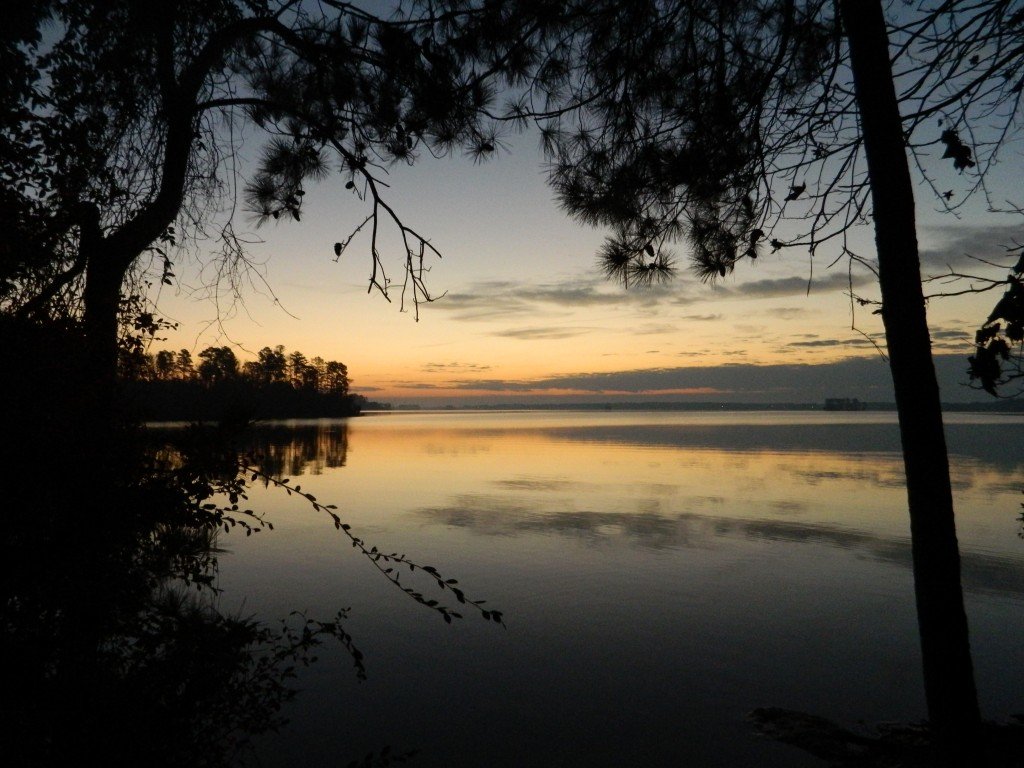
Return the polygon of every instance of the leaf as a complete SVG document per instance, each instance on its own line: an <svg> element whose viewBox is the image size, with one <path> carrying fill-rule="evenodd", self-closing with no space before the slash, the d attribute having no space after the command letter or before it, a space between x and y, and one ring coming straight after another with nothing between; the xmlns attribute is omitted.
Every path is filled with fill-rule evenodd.
<svg viewBox="0 0 1024 768"><path fill-rule="evenodd" d="M334 248L334 252L336 256L340 256L343 250L343 246L341 242L336 242L333 247Z"/></svg>
<svg viewBox="0 0 1024 768"><path fill-rule="evenodd" d="M969 147L963 144L957 133L950 129L943 131L939 140L947 146L942 157L944 159L953 159L955 170L961 170L972 167L976 164L972 160L972 153Z"/></svg>

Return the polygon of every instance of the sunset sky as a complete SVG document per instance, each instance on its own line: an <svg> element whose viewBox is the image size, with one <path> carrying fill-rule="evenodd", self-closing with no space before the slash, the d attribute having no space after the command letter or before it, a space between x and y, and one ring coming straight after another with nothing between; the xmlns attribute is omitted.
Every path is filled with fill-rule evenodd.
<svg viewBox="0 0 1024 768"><path fill-rule="evenodd" d="M393 403L434 404L488 402L631 399L778 402L814 402L831 395L890 401L886 367L868 337L880 341L881 323L868 307L851 308L846 260L828 269L836 254L822 248L812 263L806 251L789 249L741 263L736 272L710 288L687 271L683 252L678 277L667 286L638 291L607 282L595 267L595 253L605 234L576 224L554 202L533 136L514 136L508 152L482 165L463 158L423 158L416 166L391 169L387 199L407 224L428 238L445 256L433 262L427 284L441 299L420 309L420 320L399 311L397 287L391 304L366 290L370 269L368 238L359 236L336 264L332 248L362 220L368 208L337 177L307 191L302 221L257 227L245 213L235 215L235 229L256 241L248 249L279 303L260 285L244 289L244 306L210 300L202 286L212 275L210 248L200 244L174 265L181 282L164 290L159 302L165 316L181 324L159 347L199 349L229 343L246 360L262 346L277 344L348 364L355 392ZM974 213L961 219L938 213L923 184L918 193L919 234L926 274L941 274L951 267L976 274L1003 275L967 259L967 252L1006 264L1005 247L1023 238L1015 218ZM952 356L938 361L945 400L982 400L981 394L961 386L972 334L994 305L994 294L932 300L929 310L935 354ZM390 238L382 256L396 284L402 279L401 251ZM853 271L854 290L868 298L878 298L871 275ZM866 225L853 236L858 253L873 257L872 232ZM942 167L938 184L966 191L970 180Z"/></svg>

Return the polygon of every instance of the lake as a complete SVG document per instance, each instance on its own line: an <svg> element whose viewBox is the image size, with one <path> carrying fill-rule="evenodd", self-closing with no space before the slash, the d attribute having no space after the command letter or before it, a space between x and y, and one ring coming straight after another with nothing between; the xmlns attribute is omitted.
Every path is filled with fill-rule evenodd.
<svg viewBox="0 0 1024 768"><path fill-rule="evenodd" d="M418 749L413 766L815 766L811 757L755 735L746 717L755 707L774 706L810 712L844 724L920 721L925 715L910 565L909 531L895 414L864 412L419 412L370 415L345 421L289 422L258 430L256 441L268 464L323 502L338 504L340 517L368 543L434 567L505 617L504 628L470 610L450 625L397 590L354 550L326 516L274 488L254 490L250 505L274 522L274 532L221 536L220 609L273 621L296 609L324 619L350 606L345 627L365 656L367 680L359 681L343 648L325 645L318 662L300 671L288 728L259 740L253 762L262 765L345 764L372 751ZM1024 416L946 414L973 651L983 714L996 720L1024 710L1024 541L1019 537L1024 465ZM429 592L430 583L407 573L403 581ZM449 592L426 594L458 608Z"/></svg>

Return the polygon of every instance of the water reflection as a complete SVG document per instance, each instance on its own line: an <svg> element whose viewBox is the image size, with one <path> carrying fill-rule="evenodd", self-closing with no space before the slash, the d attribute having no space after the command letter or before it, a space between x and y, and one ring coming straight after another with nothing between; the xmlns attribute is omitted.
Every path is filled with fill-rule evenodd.
<svg viewBox="0 0 1024 768"><path fill-rule="evenodd" d="M877 561L911 568L910 540L905 537L886 537L824 524L806 524L767 519L742 519L692 514L682 514L672 517L661 515L652 501L648 510L631 514L625 513L570 511L544 516L525 504L495 497L462 497L449 507L420 509L417 513L437 524L470 529L482 535L516 536L528 533L556 533L592 544L635 546L648 549L683 548L711 549L720 538L738 538L797 543L851 550ZM980 552L965 552L962 564L965 589L994 594L1024 595L1024 573L1020 557L1001 556Z"/></svg>
<svg viewBox="0 0 1024 768"><path fill-rule="evenodd" d="M647 423L633 414L629 423L566 425L563 419L549 423L514 414L497 423L491 415L445 415L448 427L432 419L387 416L355 428L368 460L404 465L413 477L418 456L445 463L458 460L458 476L447 475L451 488L472 486L480 468L517 468L513 477L498 471L481 478L474 492L451 494L438 505L409 507L411 513L433 524L467 529L486 536L515 536L530 533L559 533L595 544L612 542L649 549L714 546L714 539L725 537L801 542L850 549L877 560L909 566L909 542L903 517L903 469L898 452L898 433L891 419L868 414L868 423L780 423L777 418L755 424L711 424L690 414L674 423ZM1001 555L993 537L970 539L978 532L979 503L1018 494L1024 473L1024 432L994 420L968 417L960 424L954 417L949 429L953 451L952 480L960 499L961 527L968 532L964 556L965 581L969 590L1020 592L1023 577L1013 551ZM244 449L257 457L262 469L275 477L314 475L346 465L351 428L348 422L326 421L267 425L252 431ZM621 471L623 451L641 452L646 466ZM400 488L387 498L401 509L404 499ZM728 495L708 495L715 487L729 487ZM827 520L816 520L827 499ZM558 473L552 473L552 454L557 454ZM415 485L417 495L432 484Z"/></svg>
<svg viewBox="0 0 1024 768"><path fill-rule="evenodd" d="M1 541L4 564L0 613L4 678L4 758L18 765L69 765L85 762L130 766L227 766L245 757L252 738L283 726L282 707L294 697L294 668L307 662L328 635L350 643L337 618L323 622L292 615L286 622L265 623L248 615L222 612L216 588L223 530L233 522L251 531L261 531L260 520L228 505L245 491L238 477L235 447L215 430L180 429L170 433L144 435L133 428L59 420L60 438L35 424L20 423L2 450L27 494L19 506L8 506ZM311 468L345 461L338 440L317 440L311 447L302 437L269 435L254 445L275 445L267 454L285 465Z"/></svg>
<svg viewBox="0 0 1024 768"><path fill-rule="evenodd" d="M236 431L230 438L230 448L238 454L258 464L261 470L275 478L305 475L321 475L325 470L345 467L349 446L348 420L324 419L308 421L297 420L272 422L257 422L242 430ZM171 449L165 460L173 460L174 444L177 438L192 427L182 422L178 424L156 424L147 429L154 443L166 443Z"/></svg>
<svg viewBox="0 0 1024 768"><path fill-rule="evenodd" d="M506 609L509 629L496 637L479 626L436 627L323 545L319 522L296 518L284 535L261 541L258 551L236 540L223 580L264 594L261 609L301 598L314 608L358 584L352 631L373 638L371 679L364 688L343 687L314 674L301 679L319 698L316 706L294 705L296 727L264 745L269 762L299 745L317 744L309 757L327 759L340 745L393 743L422 747L420 765L529 765L561 760L566 764L802 765L792 751L751 740L744 715L757 706L778 705L814 711L848 724L859 718L911 721L923 717L905 501L895 422L883 414L837 423L787 423L745 414L743 424L672 415L397 414L354 420L348 427L349 459L344 468L302 481L321 498L342 499L345 519L380 542L443 564ZM1019 710L1024 670L1012 662L1024 612L1024 547L1017 536L1020 422L953 423L953 471L983 706L990 717ZM333 708L359 712L358 726L341 727L325 713ZM444 716L429 714L442 701Z"/></svg>
<svg viewBox="0 0 1024 768"><path fill-rule="evenodd" d="M320 475L327 469L333 469L345 466L349 447L348 422L335 420L319 422L288 422L265 425L257 425L247 433L246 450L255 458L266 473L276 477L307 474Z"/></svg>

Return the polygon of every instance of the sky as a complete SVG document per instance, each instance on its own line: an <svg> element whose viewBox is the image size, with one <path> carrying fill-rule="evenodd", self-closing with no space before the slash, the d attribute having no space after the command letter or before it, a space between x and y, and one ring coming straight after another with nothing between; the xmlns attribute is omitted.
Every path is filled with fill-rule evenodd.
<svg viewBox="0 0 1024 768"><path fill-rule="evenodd" d="M235 214L235 229L245 237L254 269L238 303L223 293L214 301L208 288L217 260L202 243L177 256L175 285L163 289L158 302L162 315L180 325L153 348L188 348L194 353L210 345L232 344L241 359L252 359L260 347L278 345L347 364L355 392L393 404L443 405L634 400L725 402L817 402L832 396L891 402L892 392L881 350L881 321L870 309L850 302L849 289L866 298L878 298L877 288L868 272L848 272L847 263L823 247L814 258L793 248L741 262L735 272L711 287L683 269L671 283L645 291L606 281L596 267L595 254L606 233L578 224L556 205L534 134L511 137L507 151L481 165L462 157L431 159L390 169L386 198L407 225L424 235L444 256L431 262L427 283L437 300L420 306L418 322L410 306L400 312L398 288L392 288L391 302L367 288L371 267L368 237L358 236L338 260L332 249L360 223L368 210L338 175L307 190L301 223L289 221L259 227L244 213ZM1007 264L1006 248L1024 239L1018 217L987 214L980 203L959 217L938 213L928 186L918 186L918 224L924 274L939 275L953 270L1000 277L1006 272L971 261L968 254ZM990 293L931 299L928 317L945 401L983 401L987 396L965 386L972 336L997 298ZM381 253L392 280L402 281L402 253L391 232ZM965 191L973 181L944 165L936 166L938 187ZM855 251L873 258L872 229L865 224L851 235ZM930 283L925 293L964 288ZM1012 145L1004 156L1017 163L1020 152ZM256 154L257 142L242 148Z"/></svg>

